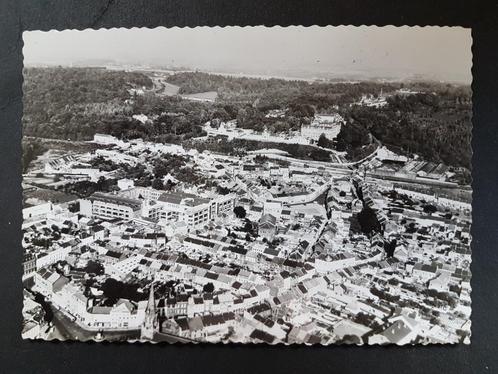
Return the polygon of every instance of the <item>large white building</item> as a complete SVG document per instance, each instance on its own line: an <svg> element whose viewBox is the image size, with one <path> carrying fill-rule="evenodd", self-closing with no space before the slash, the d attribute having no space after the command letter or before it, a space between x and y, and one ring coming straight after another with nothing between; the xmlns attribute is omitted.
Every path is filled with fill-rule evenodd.
<svg viewBox="0 0 498 374"><path fill-rule="evenodd" d="M57 262L65 260L68 255L71 251L73 249L70 243L63 243L59 245L59 244L52 245L50 250L42 253L37 256L36 261L36 268L41 269L50 265L57 263Z"/></svg>
<svg viewBox="0 0 498 374"><path fill-rule="evenodd" d="M165 192L149 188L138 187L125 191L125 196L112 194L96 193L86 199L80 199L80 213L88 217L95 217L107 219L117 218L130 219L142 217L160 221L174 222L179 221L185 222L189 227L204 224L224 215L230 214L233 210L235 202L235 195L231 194L225 195L219 195L213 198L205 198L191 194L175 192Z"/></svg>
<svg viewBox="0 0 498 374"><path fill-rule="evenodd" d="M341 129L342 124L344 124L344 118L340 115L336 113L329 115L316 115L310 125L305 125L301 127L301 135L306 138L313 141L317 141L323 133L328 139L332 140L336 138L339 133Z"/></svg>
<svg viewBox="0 0 498 374"><path fill-rule="evenodd" d="M220 195L215 198L210 199L197 196L192 194L180 193L163 193L155 200L145 200L142 210L142 216L157 220L163 220L171 222L179 221L183 221L189 226L195 226L207 223L223 215L228 215L233 211L235 200L235 196L231 194L227 195Z"/></svg>
<svg viewBox="0 0 498 374"><path fill-rule="evenodd" d="M130 219L134 217L138 217L139 215L142 202L139 200L127 198L111 194L95 193L87 199L80 199L80 213L88 217L94 217L111 219L116 218Z"/></svg>
<svg viewBox="0 0 498 374"><path fill-rule="evenodd" d="M114 306L99 306L93 305L93 299L87 299L80 288L69 282L67 278L49 270L42 269L35 274L35 282L34 289L50 299L50 302L54 305L80 327L87 331L112 330L124 331L129 330L136 330L141 328L145 318L145 309L147 305L147 301L141 301L137 303L132 302L126 299L119 299Z"/></svg>
<svg viewBox="0 0 498 374"><path fill-rule="evenodd" d="M165 192L160 190L149 187L143 187L139 186L137 187L131 188L125 191L123 191L120 195L128 197L132 199L143 200L158 200L160 196Z"/></svg>
<svg viewBox="0 0 498 374"><path fill-rule="evenodd" d="M49 202L41 204L27 207L22 210L23 218L23 220L36 219L40 219L44 217L53 210L53 204L50 202Z"/></svg>
<svg viewBox="0 0 498 374"><path fill-rule="evenodd" d="M98 134L94 134L94 137L93 142L100 144L111 145L122 145L126 142L124 142L111 135L105 134L100 134L96 133Z"/></svg>

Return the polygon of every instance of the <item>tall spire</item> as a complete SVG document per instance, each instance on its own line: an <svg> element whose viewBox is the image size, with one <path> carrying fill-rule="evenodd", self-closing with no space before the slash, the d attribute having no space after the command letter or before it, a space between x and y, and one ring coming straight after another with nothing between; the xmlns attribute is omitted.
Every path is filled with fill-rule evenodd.
<svg viewBox="0 0 498 374"><path fill-rule="evenodd" d="M150 287L149 296L149 297L146 309L146 315L150 313L152 311L154 314L155 312L155 307L154 288L154 283L153 281Z"/></svg>
<svg viewBox="0 0 498 374"><path fill-rule="evenodd" d="M154 292L154 282L152 282L149 292L149 297L145 311L144 321L141 330L141 340L153 340L155 329L156 331L157 325L156 310Z"/></svg>

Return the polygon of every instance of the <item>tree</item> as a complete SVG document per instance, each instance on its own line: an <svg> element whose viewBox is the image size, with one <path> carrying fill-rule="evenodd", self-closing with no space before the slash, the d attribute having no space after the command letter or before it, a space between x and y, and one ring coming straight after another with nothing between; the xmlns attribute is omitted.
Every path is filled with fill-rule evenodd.
<svg viewBox="0 0 498 374"><path fill-rule="evenodd" d="M23 140L22 147L22 168L23 172L26 172L31 162L48 149L44 145L37 141L32 140L25 142Z"/></svg>
<svg viewBox="0 0 498 374"><path fill-rule="evenodd" d="M107 299L104 304L108 306L112 306L121 298L128 299L137 302L142 300L146 300L148 294L138 292L139 284L129 283L124 283L120 281L116 280L112 278L108 278L101 286L101 290Z"/></svg>
<svg viewBox="0 0 498 374"><path fill-rule="evenodd" d="M395 248L396 250L397 241L398 240L394 239L391 241L386 241L384 244L384 249L386 253L387 257L392 257L394 256Z"/></svg>
<svg viewBox="0 0 498 374"><path fill-rule="evenodd" d="M226 195L230 193L230 189L226 187L217 186L216 188L217 192L218 193L222 195Z"/></svg>
<svg viewBox="0 0 498 374"><path fill-rule="evenodd" d="M325 148L333 148L333 142L327 138L325 134L323 133L322 133L319 138L317 144L319 146Z"/></svg>
<svg viewBox="0 0 498 374"><path fill-rule="evenodd" d="M84 270L85 272L89 274L101 275L104 274L104 267L101 263L91 260L89 260Z"/></svg>
<svg viewBox="0 0 498 374"><path fill-rule="evenodd" d="M382 230L381 225L378 219L374 210L368 207L364 207L357 217L361 228L361 230L364 234L368 235L374 232L381 232Z"/></svg>
<svg viewBox="0 0 498 374"><path fill-rule="evenodd" d="M153 180L152 184L152 188L159 190L160 190L164 189L164 185L162 180L158 178L157 178Z"/></svg>
<svg viewBox="0 0 498 374"><path fill-rule="evenodd" d="M428 204L423 206L423 209L425 213L429 213L431 214L437 212L437 207L431 204Z"/></svg>
<svg viewBox="0 0 498 374"><path fill-rule="evenodd" d="M210 282L206 284L203 287L203 292L207 293L211 293L214 292L214 284Z"/></svg>
<svg viewBox="0 0 498 374"><path fill-rule="evenodd" d="M375 317L371 315L370 315L360 312L354 316L353 321L359 324L366 326L370 326L371 324L375 319Z"/></svg>
<svg viewBox="0 0 498 374"><path fill-rule="evenodd" d="M253 223L248 219L246 219L245 223L242 229L244 231L248 233L253 233L254 227Z"/></svg>
<svg viewBox="0 0 498 374"><path fill-rule="evenodd" d="M242 219L246 217L246 211L244 207L240 206L236 206L234 209L234 214L235 214L237 218L241 218Z"/></svg>
<svg viewBox="0 0 498 374"><path fill-rule="evenodd" d="M68 210L73 213L79 212L80 208L80 203L81 202L77 201L70 204L69 203Z"/></svg>

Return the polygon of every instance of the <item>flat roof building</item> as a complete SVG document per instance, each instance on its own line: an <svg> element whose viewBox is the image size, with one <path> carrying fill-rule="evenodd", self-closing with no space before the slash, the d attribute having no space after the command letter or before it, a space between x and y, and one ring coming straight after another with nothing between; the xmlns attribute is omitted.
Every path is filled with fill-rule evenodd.
<svg viewBox="0 0 498 374"><path fill-rule="evenodd" d="M220 195L212 199L201 197L191 194L176 192L170 192L166 193L162 193L156 201L146 201L142 210L142 215L156 220L177 221L183 221L189 226L195 226L206 223L223 215L228 215L233 211L235 200L235 195Z"/></svg>
<svg viewBox="0 0 498 374"><path fill-rule="evenodd" d="M80 199L80 213L88 217L109 218L115 218L130 219L139 215L140 210L142 203L140 200L133 199L111 194L95 193L87 199Z"/></svg>

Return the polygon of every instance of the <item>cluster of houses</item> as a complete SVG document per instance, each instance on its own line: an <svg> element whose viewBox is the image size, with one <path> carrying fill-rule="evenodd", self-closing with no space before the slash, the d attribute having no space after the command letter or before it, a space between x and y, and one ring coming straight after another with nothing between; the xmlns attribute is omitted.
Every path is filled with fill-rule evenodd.
<svg viewBox="0 0 498 374"><path fill-rule="evenodd" d="M148 152L181 154L189 159L207 180L215 180L216 184L201 186L175 182L176 188L165 190L137 185L133 177L121 175L113 192L97 192L77 200L78 209L69 203L47 203L26 207L23 213L23 279L27 287L26 336L41 334L34 296L40 295L78 328L95 334L108 331L140 332L142 339L160 340L165 336L201 341L328 344L338 342L365 343L369 344L461 341L470 335L470 205L399 188L384 180L374 182L345 168L334 169L320 164L260 157L256 154L240 157L202 153L174 145L163 145L141 141L125 142L106 135L96 135L95 141L108 146L97 154L74 155L64 160L48 161L47 173L71 174L72 167L96 157L152 168L140 154ZM372 211L379 226L372 232L361 232L356 221L365 209ZM110 280L119 284L136 286L136 294L109 295L107 285ZM113 177L119 174L97 170L87 178ZM321 118L318 127L340 122L339 118ZM384 150L373 162L394 156Z"/></svg>

